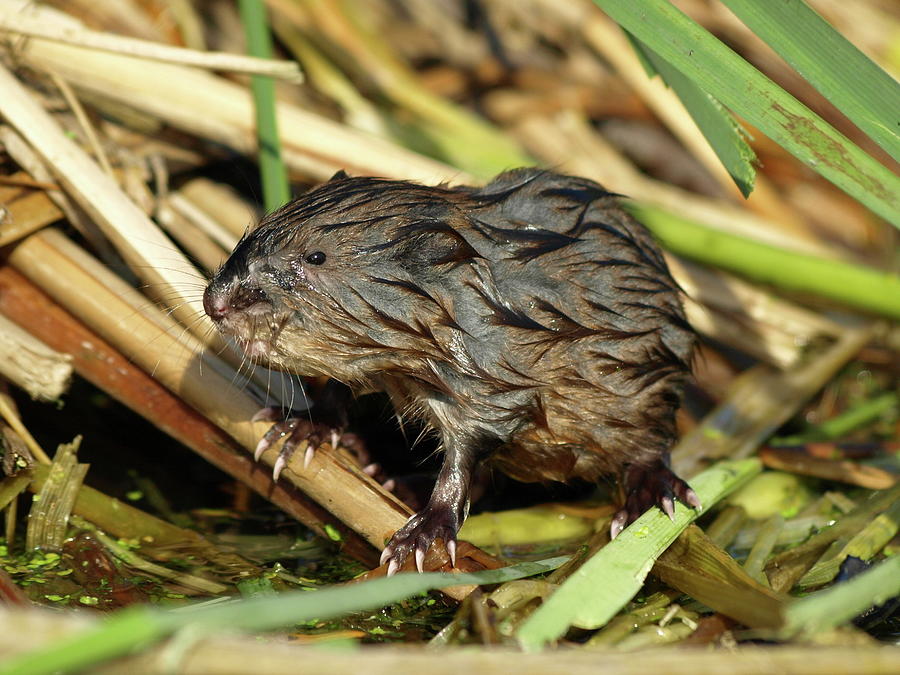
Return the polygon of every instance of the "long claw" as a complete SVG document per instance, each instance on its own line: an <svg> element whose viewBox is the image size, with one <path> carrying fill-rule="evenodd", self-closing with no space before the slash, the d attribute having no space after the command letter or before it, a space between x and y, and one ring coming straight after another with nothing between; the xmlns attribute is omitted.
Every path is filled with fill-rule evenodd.
<svg viewBox="0 0 900 675"><path fill-rule="evenodd" d="M398 563L396 559L391 559L388 568L387 572L387 576L390 577L394 575L398 571L400 567L400 563Z"/></svg>
<svg viewBox="0 0 900 675"><path fill-rule="evenodd" d="M268 449L271 445L265 437L262 437L258 443L254 451L254 461L258 462L263 453Z"/></svg>
<svg viewBox="0 0 900 675"><path fill-rule="evenodd" d="M307 446L304 457L304 469L307 469L310 465L315 455L315 446L310 442Z"/></svg>
<svg viewBox="0 0 900 675"><path fill-rule="evenodd" d="M613 541L621 532L624 529L627 518L627 513L619 512L613 519L610 526L610 537Z"/></svg>
<svg viewBox="0 0 900 675"><path fill-rule="evenodd" d="M416 568L420 574L424 572L424 563L426 552L425 550L420 548L416 548L415 553L415 560Z"/></svg>
<svg viewBox="0 0 900 675"><path fill-rule="evenodd" d="M452 567L455 568L456 564L457 542L453 539L451 539L445 543L445 547L450 558Z"/></svg>
<svg viewBox="0 0 900 675"><path fill-rule="evenodd" d="M668 516L670 520L674 522L675 518L674 503L673 497L667 495L660 498L660 506L664 513Z"/></svg>
<svg viewBox="0 0 900 675"><path fill-rule="evenodd" d="M332 449L336 449L338 447L340 440L340 434L336 430L332 430L330 435L331 445Z"/></svg>
<svg viewBox="0 0 900 675"><path fill-rule="evenodd" d="M688 504L696 509L702 509L702 505L697 495L693 489L689 488L684 493L685 500Z"/></svg>
<svg viewBox="0 0 900 675"><path fill-rule="evenodd" d="M279 455L276 460L273 467L273 478L276 482L286 465L286 459L281 455Z"/></svg>
<svg viewBox="0 0 900 675"><path fill-rule="evenodd" d="M383 549L379 562L379 565L384 565L391 556L393 552L392 547L388 546Z"/></svg>

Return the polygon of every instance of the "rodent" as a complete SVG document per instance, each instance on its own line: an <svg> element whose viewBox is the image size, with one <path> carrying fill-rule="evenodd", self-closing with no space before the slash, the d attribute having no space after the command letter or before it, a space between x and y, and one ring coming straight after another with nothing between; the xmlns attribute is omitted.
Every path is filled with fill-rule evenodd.
<svg viewBox="0 0 900 675"><path fill-rule="evenodd" d="M520 169L502 173L484 187L429 187L404 181L348 176L342 173L269 215L245 235L205 290L203 306L222 332L235 338L254 361L299 375L326 375L339 383L330 391L387 392L398 414L418 416L440 434L444 460L428 505L397 531L381 556L392 574L413 551L419 570L430 543L440 537L455 561L456 534L468 512L468 489L474 467L484 460L521 481L599 480L603 475L619 474L626 500L610 526L613 536L653 504L673 515L673 497L699 508L698 496L668 467L669 451L676 438L675 415L683 383L689 373L696 336L685 319L678 289L650 232L618 206L617 196L590 180L537 169ZM311 449L323 439L318 428L294 420L276 426L259 445L262 450L286 432L290 435L279 460L281 466L299 442L309 438ZM325 427L339 430L344 423L339 414L324 420Z"/></svg>

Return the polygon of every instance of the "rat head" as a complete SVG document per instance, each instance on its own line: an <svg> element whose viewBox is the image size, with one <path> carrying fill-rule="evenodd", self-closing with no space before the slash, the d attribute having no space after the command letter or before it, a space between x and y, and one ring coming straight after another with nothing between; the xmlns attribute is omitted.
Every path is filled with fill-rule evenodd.
<svg viewBox="0 0 900 675"><path fill-rule="evenodd" d="M303 374L325 374L345 381L362 380L374 369L390 367L388 360L400 350L426 349L426 336L415 327L433 320L437 302L427 289L439 283L447 268L479 257L461 233L467 220L455 203L462 197L451 191L404 182L370 178L348 178L342 171L326 183L265 217L258 226L245 234L223 266L217 271L204 293L204 308L221 331L235 338L251 358L277 369Z"/></svg>

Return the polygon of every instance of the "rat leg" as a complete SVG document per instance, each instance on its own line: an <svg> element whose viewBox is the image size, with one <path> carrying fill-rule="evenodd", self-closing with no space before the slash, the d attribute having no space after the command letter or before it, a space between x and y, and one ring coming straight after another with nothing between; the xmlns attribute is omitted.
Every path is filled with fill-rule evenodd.
<svg viewBox="0 0 900 675"><path fill-rule="evenodd" d="M388 576L394 574L403 564L410 553L414 552L417 570L422 573L426 552L435 539L442 539L454 567L456 562L456 534L467 516L469 508L469 488L474 470L478 462L492 447L484 442L484 438L474 439L445 439L445 453L442 465L430 498L426 506L408 520L406 524L395 533L382 553L381 564L389 561Z"/></svg>
<svg viewBox="0 0 900 675"><path fill-rule="evenodd" d="M665 452L655 461L645 465L631 464L625 467L621 481L625 499L624 507L615 514L610 526L610 535L613 539L628 525L653 506L657 506L672 519L674 519L674 498L695 509L703 508L699 499L691 487L673 472L669 466L669 453Z"/></svg>
<svg viewBox="0 0 900 675"><path fill-rule="evenodd" d="M352 391L345 385L330 378L316 398L312 412L315 422L308 417L308 412L285 411L274 407L263 408L253 416L253 421L267 420L275 422L259 441L254 452L254 457L257 461L262 454L279 440L286 437L273 468L273 477L277 480L282 471L299 445L306 441L306 451L304 459L304 469L312 461L315 451L326 439L335 447L340 443L358 455L367 455L362 442L356 434L343 432L347 425L347 407L352 399Z"/></svg>

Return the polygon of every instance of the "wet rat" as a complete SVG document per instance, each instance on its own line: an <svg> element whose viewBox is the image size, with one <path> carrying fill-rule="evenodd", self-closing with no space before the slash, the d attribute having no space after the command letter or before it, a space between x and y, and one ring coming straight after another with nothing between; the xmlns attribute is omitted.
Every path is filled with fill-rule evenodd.
<svg viewBox="0 0 900 675"><path fill-rule="evenodd" d="M416 416L439 433L444 460L428 504L393 535L381 558L394 573L412 552L420 571L427 548L439 537L455 559L456 535L467 514L469 484L476 465L485 461L521 481L597 481L608 474L619 475L625 503L611 523L612 536L654 504L671 516L675 499L698 508L695 492L669 468L669 451L676 438L675 418L696 338L685 318L677 286L648 230L619 207L616 196L593 181L535 169L520 169L501 174L484 187L429 187L409 182L339 174L270 215L245 234L204 292L204 308L224 334L234 337L252 359L277 370L333 378L313 410L324 409L316 425L293 418L276 424L260 443L257 454L286 434L276 474L304 439L313 450L329 429L334 439L347 422L342 410L351 392L386 391L400 417Z"/></svg>

